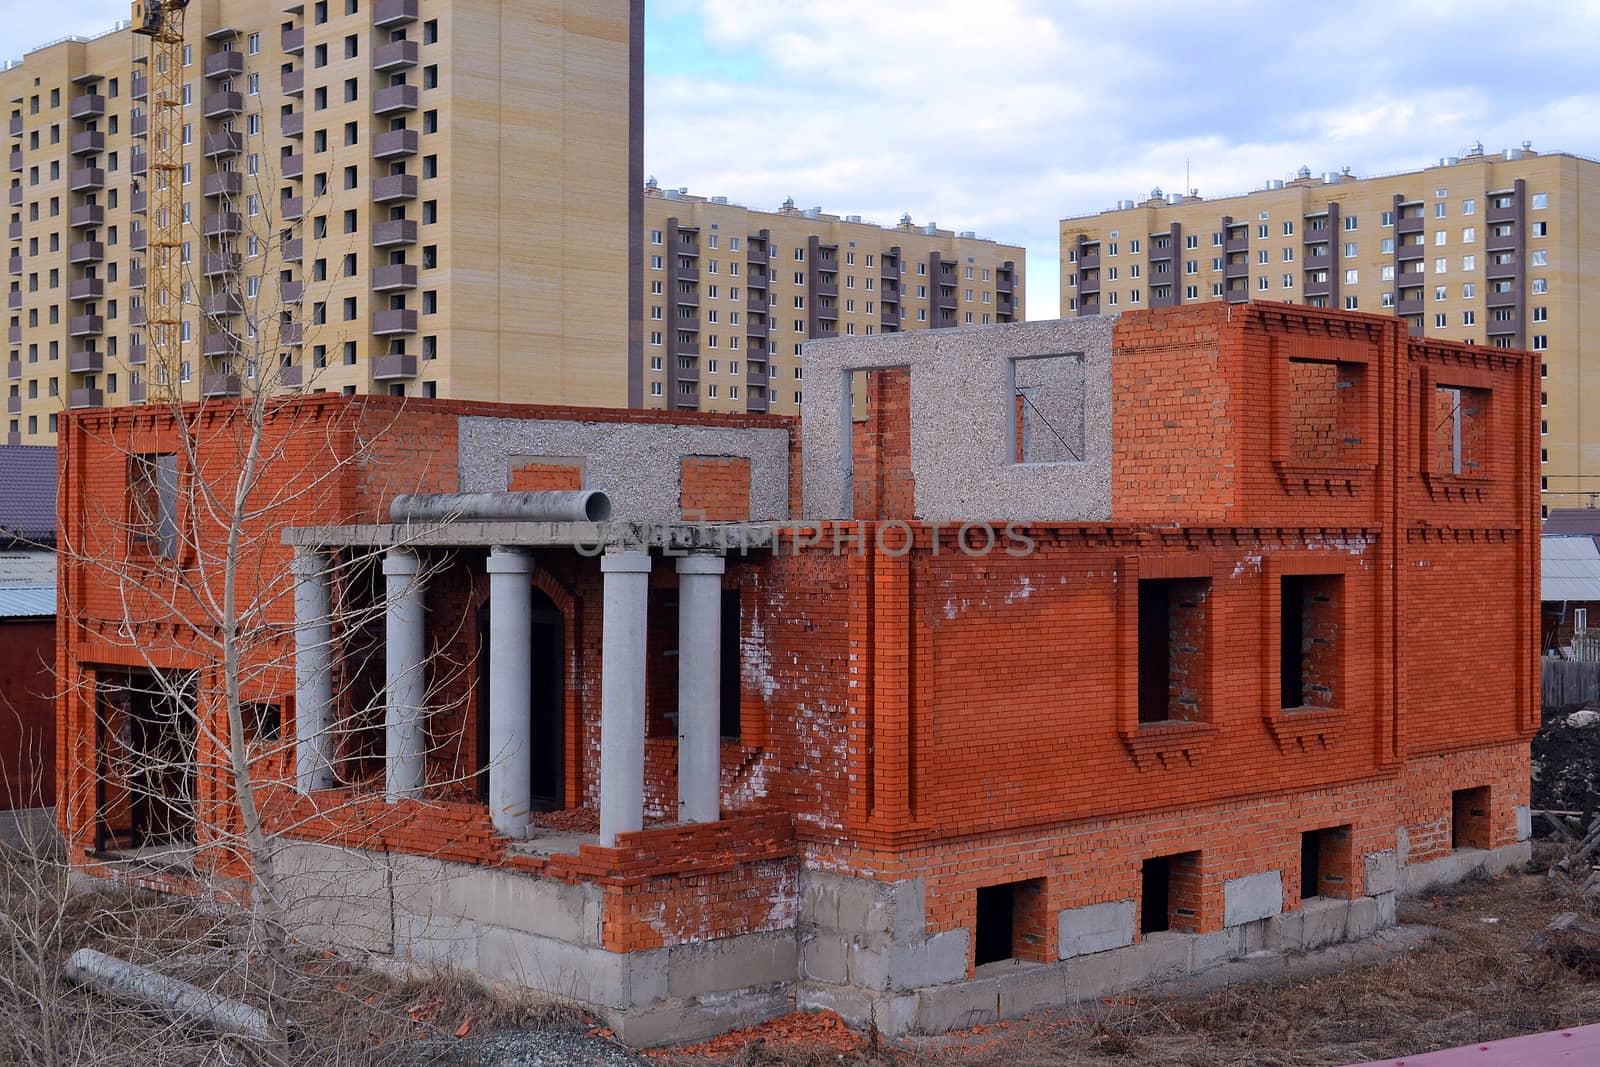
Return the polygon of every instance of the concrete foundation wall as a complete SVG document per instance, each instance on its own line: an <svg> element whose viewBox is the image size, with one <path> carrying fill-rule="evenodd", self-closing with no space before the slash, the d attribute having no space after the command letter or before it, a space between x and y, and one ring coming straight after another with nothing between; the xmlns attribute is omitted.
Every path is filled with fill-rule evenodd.
<svg viewBox="0 0 1600 1067"><path fill-rule="evenodd" d="M581 461L584 489L604 490L610 497L615 519L659 523L679 521L680 465L684 456L739 457L750 460L750 520L773 521L789 519L789 432L784 429L756 429L641 423L555 421L466 416L459 421L459 468L461 492L505 491L513 467L528 460L561 457Z"/></svg>
<svg viewBox="0 0 1600 1067"><path fill-rule="evenodd" d="M1009 519L1020 521L1106 520L1111 515L1111 319L1104 317L844 338L808 343L804 417L804 518L839 518L850 514L845 442L849 439L848 397L850 370L909 366L911 378L910 423L916 518L928 520ZM1017 383L1034 388L1054 418L1073 425L1057 427L1061 437L1080 446L1081 462L1017 464L1011 438ZM1082 353L1082 368L1060 366L1051 378L1051 362L1012 364L1015 359Z"/></svg>

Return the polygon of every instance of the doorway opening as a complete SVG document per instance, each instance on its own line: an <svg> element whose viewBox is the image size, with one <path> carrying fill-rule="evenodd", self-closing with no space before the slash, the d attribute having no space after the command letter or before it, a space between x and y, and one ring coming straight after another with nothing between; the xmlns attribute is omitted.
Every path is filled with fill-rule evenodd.
<svg viewBox="0 0 1600 1067"><path fill-rule="evenodd" d="M193 672L173 672L160 678L141 672L100 672L96 687L96 798L95 851L101 854L120 854L152 848L190 847L195 840L196 682Z"/></svg>

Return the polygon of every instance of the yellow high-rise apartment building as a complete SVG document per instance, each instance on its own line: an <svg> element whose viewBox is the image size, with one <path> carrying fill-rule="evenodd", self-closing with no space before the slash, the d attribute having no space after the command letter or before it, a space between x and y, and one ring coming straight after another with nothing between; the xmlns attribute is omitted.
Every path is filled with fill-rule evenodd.
<svg viewBox="0 0 1600 1067"><path fill-rule="evenodd" d="M178 385L185 397L231 395L269 372L275 387L616 406L629 402L628 376L639 360L642 139L642 0L316 0L291 5L239 0L195 0L187 8L182 64L183 304ZM0 71L7 308L5 441L50 444L63 408L139 403L155 383L143 298L150 265L152 74L147 40L122 26L95 38L55 41Z"/></svg>
<svg viewBox="0 0 1600 1067"><path fill-rule="evenodd" d="M1600 372L1586 377L1587 363L1600 360L1600 162L1565 154L1539 154L1525 147L1487 155L1481 147L1418 171L1359 180L1346 172L1314 176L1304 167L1295 181L1273 181L1252 193L1213 199L1155 193L1147 200L1060 222L1062 315L1089 315L1210 300L1270 300L1392 314L1406 318L1413 333L1476 344L1536 350L1543 362L1543 499L1545 507L1582 506L1600 499Z"/></svg>
<svg viewBox="0 0 1600 1067"><path fill-rule="evenodd" d="M1018 321L1024 318L1024 249L961 233L913 224L908 216L892 229L787 203L775 213L657 186L653 180L644 189L643 301L646 312L642 367L634 380L647 407L799 415L803 394L802 344L810 339Z"/></svg>

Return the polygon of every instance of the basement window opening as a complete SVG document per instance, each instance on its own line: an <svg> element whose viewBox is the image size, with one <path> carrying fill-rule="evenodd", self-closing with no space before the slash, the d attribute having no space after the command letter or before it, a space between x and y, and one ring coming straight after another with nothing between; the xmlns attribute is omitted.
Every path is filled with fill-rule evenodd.
<svg viewBox="0 0 1600 1067"><path fill-rule="evenodd" d="M1490 788L1485 786L1452 791L1451 800L1451 823L1450 830L1452 850L1473 849L1486 849L1490 847Z"/></svg>
<svg viewBox="0 0 1600 1067"><path fill-rule="evenodd" d="M1350 858L1352 854L1351 844L1352 826L1346 825L1301 832L1300 865L1300 897L1302 901L1315 897L1344 897Z"/></svg>
<svg viewBox="0 0 1600 1067"><path fill-rule="evenodd" d="M1141 864L1140 927L1141 936L1168 931L1195 933L1198 929L1200 906L1200 885L1201 855L1198 851L1148 858Z"/></svg>
<svg viewBox="0 0 1600 1067"><path fill-rule="evenodd" d="M1008 960L1044 961L1046 945L1045 934L1044 879L1032 879L978 888L977 893L974 966Z"/></svg>
<svg viewBox="0 0 1600 1067"><path fill-rule="evenodd" d="M1172 579L1141 579L1138 584L1138 722L1143 725L1175 721L1200 721L1202 717L1202 697L1204 686L1206 634L1206 606L1210 591L1209 578L1176 578Z"/></svg>

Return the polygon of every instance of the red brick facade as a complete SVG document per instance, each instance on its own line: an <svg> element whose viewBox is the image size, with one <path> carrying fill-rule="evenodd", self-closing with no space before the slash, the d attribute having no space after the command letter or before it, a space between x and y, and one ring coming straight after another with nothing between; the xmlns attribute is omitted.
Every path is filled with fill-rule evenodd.
<svg viewBox="0 0 1600 1067"><path fill-rule="evenodd" d="M1537 722L1537 362L1522 352L1409 339L1397 320L1286 305L1209 305L1124 315L1113 327L1112 522L1027 523L982 555L964 551L961 531L910 522L913 551L875 521L913 516L909 370L875 371L866 421L854 424L854 510L861 523L824 524L820 545L785 536L781 552L730 559L724 589L738 589L739 731L722 742L723 822L671 827L676 786L675 673L670 601L677 578L665 559L654 569L647 691L647 828L610 848L544 860L510 854L470 796L347 808L296 833L602 884L607 948L644 949L791 925L800 866L882 880L923 877L928 933L973 927L978 889L1011 883L1017 955L1056 960L1058 910L1140 897L1143 861L1168 859L1171 927L1202 934L1222 928L1225 882L1262 871L1280 871L1286 906L1297 906L1304 834L1320 842L1319 891L1333 897L1364 893L1363 856L1406 844L1410 862L1517 840L1517 807L1528 803L1528 740ZM283 436L300 472L317 469L365 433L383 454L316 488L291 524L370 521L395 491L454 489L453 404L391 409L312 399L291 408L319 432ZM598 796L601 580L595 560L539 549L535 579L564 618L564 807L593 809ZM156 450L163 426L133 410L70 416L64 431L64 537L120 555L87 516L125 494L125 477L104 451L113 439ZM477 630L434 634L460 679L438 693L432 778L462 782L475 772ZM61 668L75 674L129 660L95 635L118 607L81 567L65 569L75 625L62 628ZM679 505L715 520L749 515L749 464L694 456L684 461ZM87 847L83 786L92 763L92 709L75 697L63 709L64 826ZM438 614L473 619L485 596L479 561L462 555ZM1444 453L1435 438L1444 396L1462 425ZM275 817L348 795L305 798L280 791ZM263 576L285 570L287 549L262 555ZM201 652L173 651L172 663L210 670ZM755 417L700 417L720 425L775 425ZM288 675L265 673L263 691L293 689Z"/></svg>

